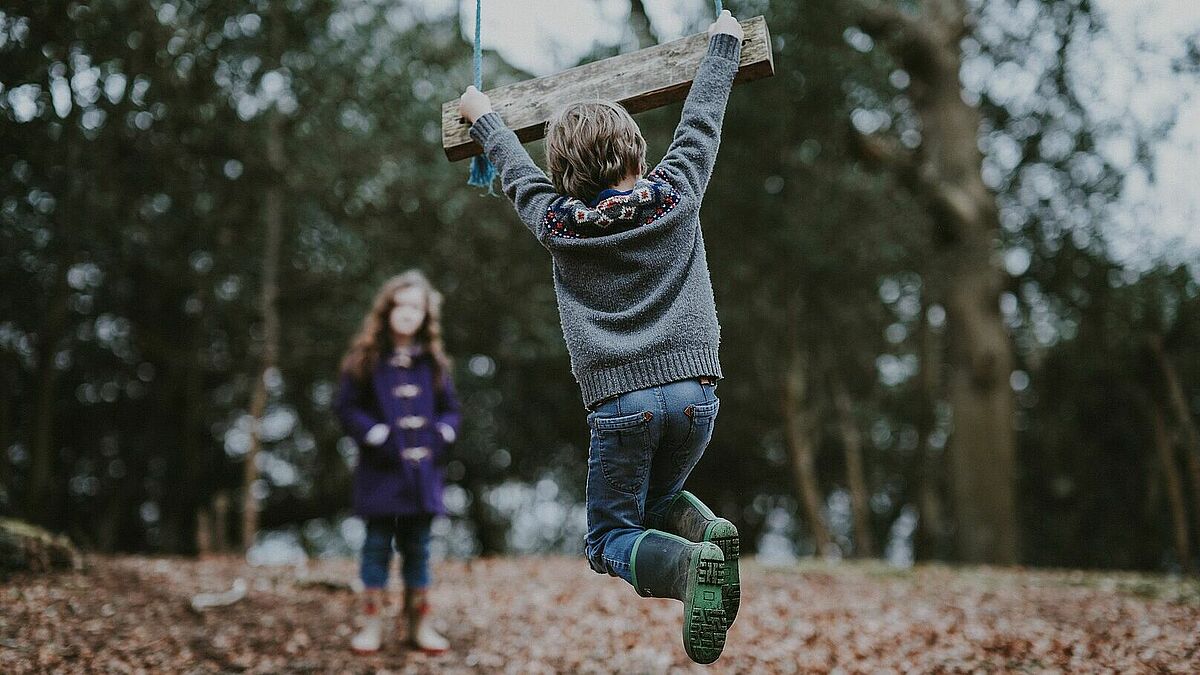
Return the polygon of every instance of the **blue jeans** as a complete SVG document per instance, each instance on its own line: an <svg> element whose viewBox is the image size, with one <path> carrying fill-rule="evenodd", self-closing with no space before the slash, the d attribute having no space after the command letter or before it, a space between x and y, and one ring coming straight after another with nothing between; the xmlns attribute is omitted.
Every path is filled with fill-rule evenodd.
<svg viewBox="0 0 1200 675"><path fill-rule="evenodd" d="M428 515L370 517L366 521L366 538L363 544L360 575L365 587L373 589L386 589L394 540L395 549L402 557L402 577L406 588L417 589L427 588L430 584L429 549L432 517Z"/></svg>
<svg viewBox="0 0 1200 675"><path fill-rule="evenodd" d="M592 570L623 578L631 583L630 560L634 540L646 529L644 523L660 518L674 496L678 494L711 439L719 405L714 385L691 379L630 392L601 402L587 418L591 433L586 492L588 531L585 540L585 551Z"/></svg>

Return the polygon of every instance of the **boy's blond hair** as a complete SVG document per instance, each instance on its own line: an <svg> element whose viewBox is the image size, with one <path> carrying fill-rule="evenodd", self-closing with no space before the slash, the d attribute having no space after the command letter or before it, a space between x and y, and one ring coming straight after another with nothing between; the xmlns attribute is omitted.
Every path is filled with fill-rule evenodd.
<svg viewBox="0 0 1200 675"><path fill-rule="evenodd" d="M621 105L607 101L590 101L570 104L557 113L548 124L546 138L546 153L549 172L557 192L586 201L591 200L604 190L618 184L629 174L640 175L644 171L646 144L635 121Z"/></svg>

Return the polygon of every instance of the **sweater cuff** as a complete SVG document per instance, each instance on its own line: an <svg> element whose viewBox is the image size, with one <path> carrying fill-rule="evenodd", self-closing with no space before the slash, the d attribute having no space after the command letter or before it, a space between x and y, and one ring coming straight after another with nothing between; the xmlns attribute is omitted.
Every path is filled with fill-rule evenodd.
<svg viewBox="0 0 1200 675"><path fill-rule="evenodd" d="M505 128L505 124L499 115L495 111L489 112L477 119L470 129L470 134L473 139L482 146L486 147L486 141L490 137L497 131Z"/></svg>
<svg viewBox="0 0 1200 675"><path fill-rule="evenodd" d="M713 36L710 40L707 55L728 59L737 63L740 61L741 42L736 36L728 34L722 33Z"/></svg>

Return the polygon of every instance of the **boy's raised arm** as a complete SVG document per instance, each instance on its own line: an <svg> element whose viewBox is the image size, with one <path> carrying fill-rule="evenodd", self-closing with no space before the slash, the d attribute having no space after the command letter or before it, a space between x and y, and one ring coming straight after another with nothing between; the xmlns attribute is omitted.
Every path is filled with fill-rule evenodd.
<svg viewBox="0 0 1200 675"><path fill-rule="evenodd" d="M730 90L738 69L741 49L742 28L727 10L709 27L710 41L707 53L701 62L684 105L680 121L671 144L656 170L665 174L676 187L698 197L703 195L712 172L718 150L722 123Z"/></svg>
<svg viewBox="0 0 1200 675"><path fill-rule="evenodd" d="M522 221L540 241L543 236L545 215L552 201L558 196L552 183L542 170L535 164L514 133L508 129L498 114L493 112L487 96L471 86L460 100L460 113L472 124L470 132L473 139L483 147L485 155L498 170L502 190L514 205Z"/></svg>

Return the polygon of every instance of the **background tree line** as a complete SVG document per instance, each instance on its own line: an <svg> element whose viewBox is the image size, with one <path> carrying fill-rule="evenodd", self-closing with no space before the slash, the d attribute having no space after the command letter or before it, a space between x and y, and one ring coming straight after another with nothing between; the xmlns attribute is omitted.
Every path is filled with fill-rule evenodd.
<svg viewBox="0 0 1200 675"><path fill-rule="evenodd" d="M515 549L507 490L534 484L545 502L579 502L587 440L559 329L547 259L502 203L464 186L465 167L441 156L438 107L471 80L469 50L456 4L330 0L13 2L0 10L0 276L0 512L36 521L97 549L185 552L249 546L257 531L334 518L346 512L354 451L329 412L339 357L379 281L406 267L421 266L447 294L446 326L467 421L449 473L456 484L455 522L484 554ZM900 6L816 0L801 3L728 2L741 18L766 13L775 41L776 77L735 90L703 221L723 327L723 420L692 487L738 518L749 545L777 536L804 554L878 556L907 541L918 558L1108 567L1191 568L1200 535L1200 287L1188 268L1163 261L1134 269L1112 255L1105 236L1129 166L1113 164L1098 148L1107 131L1080 99L1077 60L1104 23L1086 0L932 0ZM534 547L575 549L572 509L544 511ZM626 43L597 50L595 59L660 39L641 1L632 0ZM676 105L638 117L655 158L664 150L679 111ZM527 77L489 52L484 80L498 85ZM1149 162L1152 134L1133 139L1137 162Z"/></svg>

